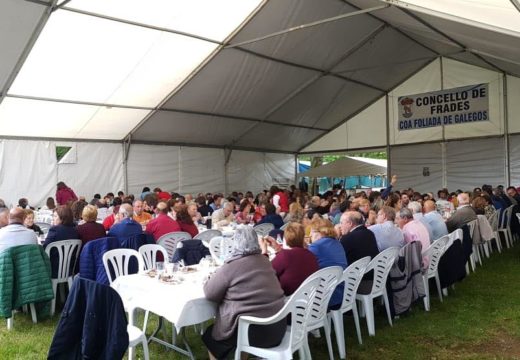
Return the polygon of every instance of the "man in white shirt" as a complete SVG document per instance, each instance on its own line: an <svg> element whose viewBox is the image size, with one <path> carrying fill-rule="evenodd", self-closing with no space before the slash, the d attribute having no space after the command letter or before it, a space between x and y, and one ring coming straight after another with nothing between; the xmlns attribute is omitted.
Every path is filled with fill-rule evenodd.
<svg viewBox="0 0 520 360"><path fill-rule="evenodd" d="M9 224L1 229L0 230L0 253L11 247L13 247L21 245L38 244L36 232L27 228L23 225L25 216L24 210L20 208L13 208L9 213Z"/></svg>
<svg viewBox="0 0 520 360"><path fill-rule="evenodd" d="M234 220L233 209L234 207L232 203L228 202L224 204L222 208L217 210L213 212L212 217L212 224L214 225L221 226L225 226L232 222Z"/></svg>
<svg viewBox="0 0 520 360"><path fill-rule="evenodd" d="M403 232L394 224L396 214L394 208L387 206L383 206L378 212L375 225L368 227L368 229L374 233L379 251L382 251L390 247L402 247L405 245Z"/></svg>

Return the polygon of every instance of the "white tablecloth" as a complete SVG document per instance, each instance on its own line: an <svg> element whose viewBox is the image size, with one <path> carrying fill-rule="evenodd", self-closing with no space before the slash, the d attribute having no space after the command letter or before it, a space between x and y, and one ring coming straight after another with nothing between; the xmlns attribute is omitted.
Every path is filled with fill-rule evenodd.
<svg viewBox="0 0 520 360"><path fill-rule="evenodd" d="M178 333L182 327L201 323L212 318L216 315L217 307L215 303L209 301L204 297L202 279L205 277L204 272L198 271L193 273L181 274L184 279L182 283L173 285L160 282L157 278L151 278L147 275L137 274L118 277L112 284L112 287L119 293L126 307L137 307L146 310L163 317L174 324Z"/></svg>

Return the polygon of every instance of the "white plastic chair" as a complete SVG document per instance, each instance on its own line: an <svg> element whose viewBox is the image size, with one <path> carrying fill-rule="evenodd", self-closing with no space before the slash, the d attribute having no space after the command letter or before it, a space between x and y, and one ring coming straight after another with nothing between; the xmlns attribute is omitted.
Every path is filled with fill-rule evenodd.
<svg viewBox="0 0 520 360"><path fill-rule="evenodd" d="M488 219L494 235L494 239L498 250L500 254L502 249L500 237L498 230L498 212L495 211ZM489 247L490 252L492 252L492 248L491 243Z"/></svg>
<svg viewBox="0 0 520 360"><path fill-rule="evenodd" d="M285 231L285 230L289 224L289 223L290 222L286 223L280 227L280 230Z"/></svg>
<svg viewBox="0 0 520 360"><path fill-rule="evenodd" d="M222 232L220 230L214 229L208 229L197 234L194 238L202 241L205 246L209 247L210 240L213 238L217 236L222 236Z"/></svg>
<svg viewBox="0 0 520 360"><path fill-rule="evenodd" d="M476 270L476 263L478 262L482 267L482 261L480 256L478 244L472 243L472 252L470 256L470 262L473 272L477 271ZM475 229L478 225L478 220L474 220L467 223L472 240L472 242L475 235Z"/></svg>
<svg viewBox="0 0 520 360"><path fill-rule="evenodd" d="M235 360L240 360L242 351L262 358L273 359L293 359L292 353L300 351L300 359L304 358L304 350L308 348L307 335L307 322L310 315L310 304L321 281L319 278L307 278L293 294L278 313L268 318L260 318L249 316L240 316L238 323L238 328L237 345L235 353ZM248 332L250 325L267 325L276 323L286 318L288 314L291 314L291 326L287 328L286 332L282 341L279 345L273 348L260 348L249 345Z"/></svg>
<svg viewBox="0 0 520 360"><path fill-rule="evenodd" d="M359 292L359 288L355 298L362 302L364 311L366 318L368 331L370 336L375 336L375 327L373 303L373 299L382 296L383 298L387 314L389 324L393 327L392 319L386 287L386 283L388 275L399 253L399 248L395 247L390 247L378 254L369 264L366 269L366 273L372 270L374 271L370 292L365 294Z"/></svg>
<svg viewBox="0 0 520 360"><path fill-rule="evenodd" d="M70 269L74 270L79 256L82 243L81 240L73 239L65 240L53 242L46 247L45 251L50 258L52 249L55 249L58 255L58 261L57 278L53 278L51 279L54 296L51 302L51 316L54 315L56 302L58 284L67 283L70 291L72 286L74 274L69 274Z"/></svg>
<svg viewBox="0 0 520 360"><path fill-rule="evenodd" d="M109 280L110 284L118 277L121 276L128 275L129 271L129 263L131 258L134 257L138 260L138 270L139 272L143 271L143 261L141 256L136 250L130 249L115 249L107 252L103 255L103 262L106 273ZM112 273L109 264L111 265L114 274L114 278L112 278Z"/></svg>
<svg viewBox="0 0 520 360"><path fill-rule="evenodd" d="M425 290L424 305L426 311L430 311L430 303L429 280L431 278L435 278L436 283L439 296L441 302L443 301L439 275L438 270L438 266L441 258L444 253L447 249L447 245L449 241L449 235L446 235L436 240L426 249L422 253L423 257L427 256L429 259L429 263L428 268L425 269L422 275Z"/></svg>
<svg viewBox="0 0 520 360"><path fill-rule="evenodd" d="M177 247L178 242L184 240L188 239L192 239L191 235L186 232L170 232L160 237L157 241L157 243L165 248L168 254L168 262L172 259Z"/></svg>
<svg viewBox="0 0 520 360"><path fill-rule="evenodd" d="M148 342L146 337L144 331L141 331L138 327L131 325L127 325L127 330L129 338L128 359L131 360L135 357L134 351L134 347L142 343L143 349L144 359L149 360L149 355Z"/></svg>
<svg viewBox="0 0 520 360"><path fill-rule="evenodd" d="M345 282L342 305L339 310L331 310L328 314L329 319L331 319L334 326L340 359L346 359L346 350L344 334L343 314L352 310L359 344L362 344L362 340L356 301L355 297L360 283L367 267L370 262L371 258L367 256L356 261L345 269L339 282Z"/></svg>
<svg viewBox="0 0 520 360"><path fill-rule="evenodd" d="M254 226L253 228L257 234L258 235L264 237L268 235L270 231L274 229L275 228L273 224L269 223L264 223Z"/></svg>
<svg viewBox="0 0 520 360"><path fill-rule="evenodd" d="M502 210L499 215L499 219L501 219L501 221L499 221L498 228L498 234L503 233L507 248L510 248L512 244L512 235L511 231L510 226L511 217L513 209L513 206L511 206L507 208Z"/></svg>
<svg viewBox="0 0 520 360"><path fill-rule="evenodd" d="M220 236L218 236L211 239L209 246L210 253L217 265L222 265L226 259L230 257L232 253L233 249L233 238L229 238Z"/></svg>
<svg viewBox="0 0 520 360"><path fill-rule="evenodd" d="M165 262L168 262L168 255L166 250L163 246L156 244L146 244L139 247L139 254L141 255L143 262L143 266L144 270L148 270L156 268L156 257L157 253L162 253Z"/></svg>
<svg viewBox="0 0 520 360"><path fill-rule="evenodd" d="M321 280L316 292L316 296L312 300L309 308L310 314L307 324L307 331L310 332L316 330L318 330L323 327L325 332L326 339L330 360L334 360L330 332L330 322L327 316L327 311L329 302L334 291L339 283L343 273L343 269L339 266L332 266L321 269L308 277L311 278L317 278ZM307 357L305 358L311 358L310 350L306 347Z"/></svg>

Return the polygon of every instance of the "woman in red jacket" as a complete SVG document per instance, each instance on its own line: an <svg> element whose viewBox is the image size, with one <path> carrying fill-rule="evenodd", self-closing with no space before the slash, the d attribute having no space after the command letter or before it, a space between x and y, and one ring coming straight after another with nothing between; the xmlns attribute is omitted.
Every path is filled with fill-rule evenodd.
<svg viewBox="0 0 520 360"><path fill-rule="evenodd" d="M70 202L76 201L78 199L76 195L72 189L68 187L67 186L64 182L61 181L57 183L56 200L59 206L60 205L66 205Z"/></svg>

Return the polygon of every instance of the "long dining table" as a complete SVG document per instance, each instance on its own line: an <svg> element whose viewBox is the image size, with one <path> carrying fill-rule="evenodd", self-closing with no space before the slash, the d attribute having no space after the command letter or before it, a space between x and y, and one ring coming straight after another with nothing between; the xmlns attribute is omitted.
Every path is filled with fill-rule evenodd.
<svg viewBox="0 0 520 360"><path fill-rule="evenodd" d="M215 317L217 310L217 304L206 299L203 292L203 283L211 270L209 267L194 266L190 267L191 271L187 272L177 271L174 277L175 281L163 282L157 277L152 277L144 273L122 276L118 277L111 285L120 295L126 308L131 309L139 308L160 316L159 326L148 339L168 347L193 359L194 357L185 336L182 336L185 348L180 348L172 339L172 343L160 339L156 336L162 324L164 318L172 323L177 334L183 335L183 329L188 326L202 323ZM131 321L135 323L135 316L130 316Z"/></svg>

